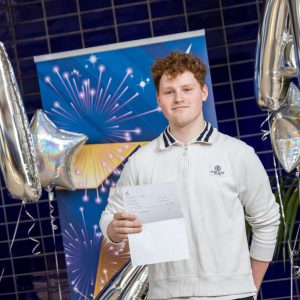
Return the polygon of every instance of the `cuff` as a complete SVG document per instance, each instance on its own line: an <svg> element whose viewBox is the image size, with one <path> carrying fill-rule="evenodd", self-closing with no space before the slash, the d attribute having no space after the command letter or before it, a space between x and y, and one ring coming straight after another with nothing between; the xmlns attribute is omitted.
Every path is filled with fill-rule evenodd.
<svg viewBox="0 0 300 300"><path fill-rule="evenodd" d="M250 257L256 260L261 261L268 262L272 261L274 253L275 245L270 247L262 246L258 244L254 241L252 241L250 249Z"/></svg>
<svg viewBox="0 0 300 300"><path fill-rule="evenodd" d="M100 221L100 226L102 234L106 239L108 241L113 244L117 245L123 242L123 241L117 243L113 241L108 237L107 232L107 228L109 224L113 219L113 214L104 214L106 215L102 215Z"/></svg>

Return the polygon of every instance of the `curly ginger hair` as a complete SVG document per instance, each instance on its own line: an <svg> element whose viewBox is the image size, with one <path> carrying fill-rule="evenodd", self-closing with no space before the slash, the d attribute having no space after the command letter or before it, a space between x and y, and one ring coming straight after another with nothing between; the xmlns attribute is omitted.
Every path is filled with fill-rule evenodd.
<svg viewBox="0 0 300 300"><path fill-rule="evenodd" d="M159 91L159 86L161 78L164 74L172 79L185 72L188 71L194 74L194 76L199 83L202 88L205 83L205 77L207 72L207 68L205 64L196 56L192 54L183 53L179 52L172 52L167 56L157 60L155 62L151 68L151 72L153 77L155 87L157 92Z"/></svg>

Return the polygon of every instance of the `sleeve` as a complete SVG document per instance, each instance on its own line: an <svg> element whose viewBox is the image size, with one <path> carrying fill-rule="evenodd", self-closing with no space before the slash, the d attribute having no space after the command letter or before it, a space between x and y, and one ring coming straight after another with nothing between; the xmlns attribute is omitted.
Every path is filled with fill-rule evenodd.
<svg viewBox="0 0 300 300"><path fill-rule="evenodd" d="M240 198L245 210L245 218L252 228L253 235L250 250L250 256L254 259L261 261L271 261L273 257L280 220L279 206L276 202L270 184L268 176L261 162L251 147L243 158L242 162L239 166L240 179L243 181L240 184Z"/></svg>
<svg viewBox="0 0 300 300"><path fill-rule="evenodd" d="M124 208L121 187L126 186L135 185L136 183L132 174L131 167L132 169L132 157L130 157L128 161L125 165L118 181L115 188L111 188L110 191L107 205L104 211L102 212L100 220L100 228L105 238L112 242L107 235L107 229L108 225L113 219L113 215L118 212L123 212Z"/></svg>

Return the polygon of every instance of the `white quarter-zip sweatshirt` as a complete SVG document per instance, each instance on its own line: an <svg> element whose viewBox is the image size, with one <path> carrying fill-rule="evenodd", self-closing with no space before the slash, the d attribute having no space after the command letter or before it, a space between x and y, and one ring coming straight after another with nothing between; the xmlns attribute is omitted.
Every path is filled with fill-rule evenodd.
<svg viewBox="0 0 300 300"><path fill-rule="evenodd" d="M107 226L113 218L114 213L124 211L121 189L124 186L176 182L186 225L190 255L190 259L186 260L149 265L149 299L167 299L185 297L221 297L218 299L236 299L255 294L256 290L251 272L250 257L262 261L271 261L275 247L279 221L279 207L275 200L271 190L268 177L259 159L252 148L241 141L221 133L207 122L201 134L185 145L175 139L167 128L159 137L141 148L129 158L128 162L125 166L117 184L115 193L109 197L107 206L101 217L100 224L102 232L107 238ZM249 251L245 228L245 219L249 222L253 231L252 243Z"/></svg>

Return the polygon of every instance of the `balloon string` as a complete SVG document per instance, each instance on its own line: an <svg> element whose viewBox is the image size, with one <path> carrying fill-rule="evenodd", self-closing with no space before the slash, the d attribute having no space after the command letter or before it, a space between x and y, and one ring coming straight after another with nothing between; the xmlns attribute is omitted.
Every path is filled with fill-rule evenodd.
<svg viewBox="0 0 300 300"><path fill-rule="evenodd" d="M48 194L49 205L51 224L53 241L54 245L55 261L57 278L58 282L59 296L60 298L58 299L62 300L62 295L60 282L60 278L58 262L58 257L56 247L55 234L55 230L57 230L57 226L54 224L55 220L55 217L53 216L54 208L52 204L52 202L54 199L54 194L51 187L48 190L47 188Z"/></svg>
<svg viewBox="0 0 300 300"><path fill-rule="evenodd" d="M14 244L16 235L19 225L22 209L24 205L24 202L21 203L23 204L21 204L17 220L13 236L12 240L10 244L10 254L12 249L12 248ZM2 279L2 278L5 271L6 266L5 265L1 272L0 280L0 284Z"/></svg>
<svg viewBox="0 0 300 300"><path fill-rule="evenodd" d="M276 184L278 192L279 201L284 227L284 235L286 238L287 232L287 227L284 209L283 205L281 187L280 188L279 178L277 170L277 165L275 157L273 153L273 160L275 176L276 180ZM293 278L294 276L293 271L295 267L294 266L294 256L295 254L291 247L291 245L289 239L287 241L289 257L290 259L290 294L291 298L289 299L293 300ZM271 124L270 123L270 119L272 115L268 110L268 116L262 123L260 127L262 132L264 133L262 137L263 142L264 141L270 133ZM262 127L267 121L268 123L269 130L263 130ZM296 173L297 176L299 185L298 190L300 187L300 185L299 172ZM300 272L297 268L297 273ZM299 190L299 194L300 196L300 192Z"/></svg>
<svg viewBox="0 0 300 300"><path fill-rule="evenodd" d="M297 232L295 237L294 242L292 253L293 256L297 256L299 251L295 250L299 234L300 228L300 224L298 224ZM296 176L298 180L298 190L299 200L300 198L300 168L299 166L297 167ZM296 279L300 278L300 267L298 266L293 266L294 275Z"/></svg>
<svg viewBox="0 0 300 300"><path fill-rule="evenodd" d="M280 203L281 211L284 227L284 233L285 237L287 233L287 228L285 215L284 211L282 198L281 194L281 190L279 182L279 177L278 177L276 161L275 157L273 154L273 159L275 170L275 174L277 187ZM289 239L288 238L287 242L290 260L290 286L291 296L291 300L293 299L293 279L294 273L293 275L294 265L294 255L295 255L292 250ZM298 176L298 181L299 179L299 174Z"/></svg>
<svg viewBox="0 0 300 300"><path fill-rule="evenodd" d="M50 211L51 227L53 231L57 230L57 225L53 222L55 222L55 217L53 216L54 208L51 202L54 200L54 193L52 191L48 191L49 207Z"/></svg>
<svg viewBox="0 0 300 300"><path fill-rule="evenodd" d="M28 231L28 235L29 239L36 243L36 244L33 249L32 252L33 255L39 255L41 252L40 251L36 252L36 249L39 247L40 243L37 239L33 238L30 234L33 229L35 226L35 220L29 212L27 211L26 206L27 205L24 205L25 211L27 215L33 222L33 223L29 229Z"/></svg>
<svg viewBox="0 0 300 300"><path fill-rule="evenodd" d="M23 206L24 206L24 202L22 202L19 212L19 213L16 225L13 236L10 246L10 252L11 252L15 239L19 224L22 210Z"/></svg>
<svg viewBox="0 0 300 300"><path fill-rule="evenodd" d="M287 232L287 228L285 215L284 211L282 198L280 185L279 183L279 179L277 170L277 166L275 157L273 154L273 160L275 172L276 182L278 192L279 200L284 227L284 236L286 236ZM294 266L293 265L293 260L294 262L291 246L289 240L287 241L289 254L290 260L290 284L291 296L291 300L293 300L293 270Z"/></svg>
<svg viewBox="0 0 300 300"><path fill-rule="evenodd" d="M260 129L262 133L262 138L261 136L262 141L265 141L267 138L269 134L270 136L270 123L269 121L272 115L268 110L268 115L266 119L261 123L260 128ZM269 127L269 129L267 130L263 129L263 126L266 124L264 123L268 123Z"/></svg>
<svg viewBox="0 0 300 300"><path fill-rule="evenodd" d="M300 223L298 226L297 232L294 243L293 252L293 256L297 256L299 251L295 250L296 243L298 239L300 228ZM299 279L300 277L300 267L298 266L293 266L293 268L294 274L293 274L296 279Z"/></svg>
<svg viewBox="0 0 300 300"><path fill-rule="evenodd" d="M5 271L5 266L2 270L0 278L0 283L1 283L3 275Z"/></svg>
<svg viewBox="0 0 300 300"><path fill-rule="evenodd" d="M274 169L276 181L277 188L278 192L279 200L283 222L284 226L285 234L286 235L287 228L285 214L283 205L281 188L280 186L278 173L277 170L277 165L275 157L273 153L273 159ZM271 114L272 113L268 112L268 116L264 122L263 121L262 125L267 121L268 121L269 131L270 132L271 125L270 122L270 118ZM289 253L291 256L291 252L292 252L289 240L288 241L288 247Z"/></svg>

